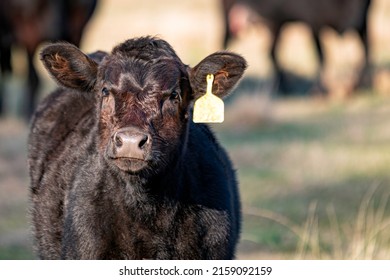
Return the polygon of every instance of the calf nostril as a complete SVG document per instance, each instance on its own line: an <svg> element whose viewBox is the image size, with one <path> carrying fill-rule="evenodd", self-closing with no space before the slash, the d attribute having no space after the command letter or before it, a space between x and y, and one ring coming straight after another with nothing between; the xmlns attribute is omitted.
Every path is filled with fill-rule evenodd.
<svg viewBox="0 0 390 280"><path fill-rule="evenodd" d="M115 144L117 147L121 147L123 145L123 141L121 137L119 135L115 135L114 139L115 143Z"/></svg>
<svg viewBox="0 0 390 280"><path fill-rule="evenodd" d="M139 145L138 145L140 149L143 149L145 146L148 140L148 136L146 135L145 134L139 143Z"/></svg>

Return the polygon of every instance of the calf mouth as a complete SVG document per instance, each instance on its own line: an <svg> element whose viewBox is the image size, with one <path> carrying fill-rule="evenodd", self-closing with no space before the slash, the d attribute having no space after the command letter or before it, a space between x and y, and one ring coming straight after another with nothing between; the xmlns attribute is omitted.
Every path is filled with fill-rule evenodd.
<svg viewBox="0 0 390 280"><path fill-rule="evenodd" d="M119 158L111 158L111 159L116 166L123 171L133 173L137 173L141 171L147 167L148 166L148 162L144 160L135 158L121 157Z"/></svg>

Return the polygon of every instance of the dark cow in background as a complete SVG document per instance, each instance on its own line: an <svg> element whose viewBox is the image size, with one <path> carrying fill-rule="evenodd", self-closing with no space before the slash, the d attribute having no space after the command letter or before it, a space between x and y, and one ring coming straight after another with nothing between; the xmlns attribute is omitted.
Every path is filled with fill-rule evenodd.
<svg viewBox="0 0 390 280"><path fill-rule="evenodd" d="M28 71L27 96L25 104L24 112L28 118L33 112L36 103L39 80L33 61L34 55L39 45L45 41L51 41L64 40L79 46L84 28L94 12L98 0L0 0L0 16L1 28L0 32L1 64L1 75L3 80L6 74L12 72L11 57L11 49L15 46L19 46L25 49L27 56ZM3 108L3 95L1 87L0 89L0 116Z"/></svg>
<svg viewBox="0 0 390 280"><path fill-rule="evenodd" d="M110 54L88 57L73 45L62 43L50 45L42 50L41 59L51 75L63 87L47 97L39 107L33 119L29 141L29 160L31 183L32 217L39 257L46 259L233 259L240 232L240 202L235 173L228 156L206 124L194 124L191 118L193 101L206 92L206 76L214 73L213 93L220 97L227 95L241 77L246 67L246 62L241 56L228 52L220 52L209 55L193 68L183 64L170 45L165 41L155 38L145 37L127 41L115 47Z"/></svg>
<svg viewBox="0 0 390 280"><path fill-rule="evenodd" d="M324 57L320 39L320 31L325 27L331 27L340 34L348 30L356 30L363 44L364 50L364 64L358 80L358 86L369 86L371 82L369 60L369 45L367 33L367 16L371 0L222 0L223 12L225 27L224 45L225 49L232 37L236 36L243 26L245 20L253 21L264 20L272 33L271 56L274 65L276 78L279 82L282 89L283 87L282 69L276 55L276 50L283 26L287 23L294 22L303 22L309 27L313 36L319 59L320 67L318 74L320 74L324 63Z"/></svg>

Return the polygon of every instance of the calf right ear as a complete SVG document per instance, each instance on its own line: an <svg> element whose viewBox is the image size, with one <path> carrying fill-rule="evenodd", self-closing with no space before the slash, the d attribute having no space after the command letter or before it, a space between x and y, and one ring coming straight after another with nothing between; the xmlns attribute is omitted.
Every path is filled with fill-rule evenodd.
<svg viewBox="0 0 390 280"><path fill-rule="evenodd" d="M97 63L82 52L75 46L67 43L56 43L58 44L53 44L46 47L41 51L40 58L45 67L55 80L61 85L66 87L83 91L91 91L96 82L98 65Z"/></svg>

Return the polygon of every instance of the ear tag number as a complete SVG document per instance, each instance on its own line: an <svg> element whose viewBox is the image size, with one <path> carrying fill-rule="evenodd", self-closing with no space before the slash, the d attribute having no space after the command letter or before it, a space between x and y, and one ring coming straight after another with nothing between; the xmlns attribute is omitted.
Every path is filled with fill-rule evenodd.
<svg viewBox="0 0 390 280"><path fill-rule="evenodd" d="M196 100L194 105L193 116L193 121L196 123L220 123L224 121L224 102L218 97L212 93L212 87L214 78L214 74L208 74L206 79L207 81L207 89L205 94Z"/></svg>

